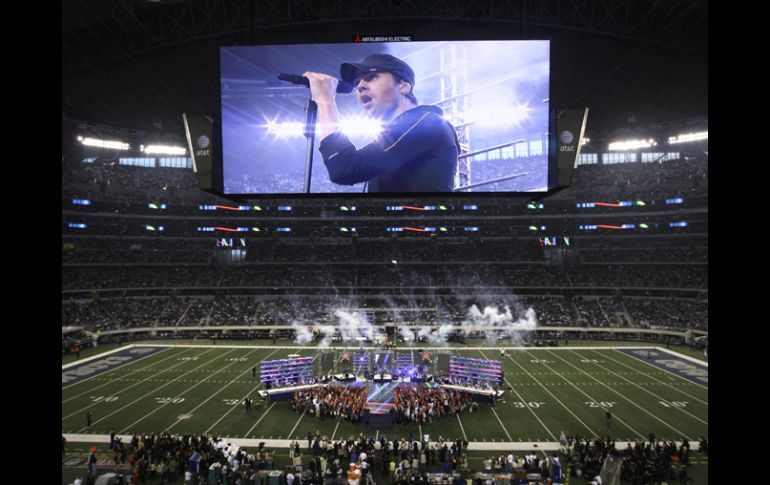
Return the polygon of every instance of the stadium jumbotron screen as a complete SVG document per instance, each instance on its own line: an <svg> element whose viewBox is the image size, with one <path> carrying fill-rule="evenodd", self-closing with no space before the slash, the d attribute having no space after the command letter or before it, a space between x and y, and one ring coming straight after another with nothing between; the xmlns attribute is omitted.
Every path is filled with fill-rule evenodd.
<svg viewBox="0 0 770 485"><path fill-rule="evenodd" d="M225 47L220 49L223 194L241 195L400 193L458 193L545 192L549 190L549 173L556 169L549 161L550 41L465 41L320 44ZM306 113L311 90L318 107L315 122ZM316 126L312 150L306 132L307 126ZM293 82L279 79L281 74L295 75ZM308 85L300 84L310 77Z"/></svg>

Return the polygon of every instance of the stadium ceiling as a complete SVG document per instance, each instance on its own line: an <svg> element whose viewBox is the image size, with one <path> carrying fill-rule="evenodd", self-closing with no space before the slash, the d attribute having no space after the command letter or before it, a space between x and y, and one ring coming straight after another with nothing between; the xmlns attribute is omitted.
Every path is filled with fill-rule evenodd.
<svg viewBox="0 0 770 485"><path fill-rule="evenodd" d="M366 0L69 0L62 3L62 118L141 129L182 132L181 112L218 113L218 47L259 43L351 42L354 35L412 35L414 40L461 39L552 39L552 107L590 107L588 133L593 137L609 129L624 126L640 126L706 116L708 112L707 0L606 0L593 2L580 0Z"/></svg>

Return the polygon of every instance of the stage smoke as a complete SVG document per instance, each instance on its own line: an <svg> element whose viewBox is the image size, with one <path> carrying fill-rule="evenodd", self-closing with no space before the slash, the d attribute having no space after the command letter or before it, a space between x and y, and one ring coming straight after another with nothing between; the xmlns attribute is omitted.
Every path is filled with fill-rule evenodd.
<svg viewBox="0 0 770 485"><path fill-rule="evenodd" d="M538 323L535 312L532 308L527 309L524 315L515 320L512 314L509 306L505 305L502 313L497 306L486 306L482 312L475 304L468 309L468 317L463 323L463 329L467 332L475 331L477 330L483 332L490 343L494 343L499 336L505 337L515 344L524 344L524 333L535 330Z"/></svg>
<svg viewBox="0 0 770 485"><path fill-rule="evenodd" d="M319 342L318 347L321 348L325 348L330 346L333 340L336 330L334 326L330 325L324 325L319 327L320 332L323 337L321 341Z"/></svg>
<svg viewBox="0 0 770 485"><path fill-rule="evenodd" d="M308 330L308 327L295 320L291 324L296 336L294 343L302 345L307 345L313 341L314 335L311 331Z"/></svg>
<svg viewBox="0 0 770 485"><path fill-rule="evenodd" d="M355 312L351 313L343 310L335 310L334 313L338 320L337 328L344 342L353 341L360 341L363 337L373 341L381 337L381 332L372 325L367 319L365 315Z"/></svg>
<svg viewBox="0 0 770 485"><path fill-rule="evenodd" d="M414 332L407 328L403 328L403 327L399 329L399 333L406 343L410 343L414 342L415 338Z"/></svg>
<svg viewBox="0 0 770 485"><path fill-rule="evenodd" d="M418 337L423 338L430 344L439 345L443 345L447 343L448 337L452 330L452 324L444 324L437 329L434 327L430 327L426 326L421 328L418 333Z"/></svg>

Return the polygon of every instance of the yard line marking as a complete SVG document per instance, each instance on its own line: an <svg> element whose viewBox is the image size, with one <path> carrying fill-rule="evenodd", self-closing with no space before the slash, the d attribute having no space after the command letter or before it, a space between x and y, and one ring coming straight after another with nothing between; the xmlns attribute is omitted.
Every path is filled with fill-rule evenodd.
<svg viewBox="0 0 770 485"><path fill-rule="evenodd" d="M149 395L154 393L170 384L183 376L209 364L222 356L218 356L188 371L184 374L180 375L178 378L152 390L120 408L93 422L92 425L97 423L134 404ZM88 429L88 427L84 427L79 430L80 433ZM233 351L231 350L224 354L225 355ZM203 353L207 353L207 351Z"/></svg>
<svg viewBox="0 0 770 485"><path fill-rule="evenodd" d="M239 400L239 403L234 405L221 417L206 430L203 434L207 434L212 428L218 424L235 409L239 406L240 402L241 402L247 397L254 393L261 385L260 382L257 386ZM260 363L266 360L278 351L278 348L261 360ZM243 436L248 436L248 432L247 434Z"/></svg>
<svg viewBox="0 0 770 485"><path fill-rule="evenodd" d="M598 434L593 430L584 422L568 407L560 400L550 391L544 387L548 394L552 397L574 417L594 436L598 436ZM529 372L524 367L509 355L507 354L504 355L517 365L529 376ZM530 377L534 379L534 377L530 375ZM560 385L563 383L557 383Z"/></svg>
<svg viewBox="0 0 770 485"><path fill-rule="evenodd" d="M300 417L294 427L289 433L287 437L289 439L291 439L292 434L295 430L306 413L306 411L303 411L302 415Z"/></svg>
<svg viewBox="0 0 770 485"><path fill-rule="evenodd" d="M557 440L556 436L550 430L530 407L525 405L526 407L531 413L540 423L548 433L552 439ZM527 403L523 398L518 392L514 390L516 394L523 403ZM489 360L483 351L479 350L479 351L485 359ZM513 389L513 386L511 386L507 379L504 379L507 384ZM508 433L504 426L503 427L507 435ZM502 427L502 421L501 424Z"/></svg>
<svg viewBox="0 0 770 485"><path fill-rule="evenodd" d="M248 436L267 414L277 402L276 400L267 410L266 410L260 418L248 431L244 436ZM281 350L281 348L277 348L274 352L270 354L262 360L265 360L279 350Z"/></svg>
<svg viewBox="0 0 770 485"><path fill-rule="evenodd" d="M494 414L504 431L510 442L512 439L510 435L500 419L493 406L492 408L491 408Z"/></svg>
<svg viewBox="0 0 770 485"><path fill-rule="evenodd" d="M187 412L182 414L191 414L213 398L230 385L239 377L252 371L250 369L246 369L241 373L234 379L225 384L224 386L218 387L218 390L194 408ZM167 431L177 424L183 420L178 418L178 420L166 428L164 431ZM242 357L246 357L257 351L257 349L255 349ZM241 398L235 406L239 406L240 404L245 398Z"/></svg>
<svg viewBox="0 0 770 485"><path fill-rule="evenodd" d="M331 441L333 441L337 431L340 421L338 418L337 423L333 432L333 434L331 438Z"/></svg>
<svg viewBox="0 0 770 485"><path fill-rule="evenodd" d="M191 390L202 384L220 372L226 369L231 365L235 365L238 361L234 361L194 384L183 392L179 393L170 400L164 404L163 404L152 411L144 415L138 420L123 428L119 433L123 433L133 426L134 426L148 417L152 415L172 402L173 400L182 396ZM230 351L220 356L214 358L211 362L228 354L233 351ZM164 385L164 386L170 384L170 382ZM255 348L252 352L256 350Z"/></svg>
<svg viewBox="0 0 770 485"><path fill-rule="evenodd" d="M248 431L244 436L248 436L261 421L268 413L277 403L277 401L273 402L269 408L265 410L265 411L259 419Z"/></svg>
<svg viewBox="0 0 770 485"><path fill-rule="evenodd" d="M593 402L598 402L588 394L578 387L578 386L571 382L565 377L557 373L565 382L573 387ZM647 438L633 428L620 418L613 414L614 417L622 424L635 433L641 438L646 440ZM531 352L525 350L530 356L535 357ZM550 369L552 368L547 364L542 364ZM604 411L604 406L600 408Z"/></svg>
<svg viewBox="0 0 770 485"><path fill-rule="evenodd" d="M170 347L159 352L143 356L138 359L127 362L102 374L98 374L91 378L88 378L71 385L62 388L62 390L71 388L75 386L91 379L95 379L97 375L100 380L104 380L115 371L127 365L132 364L149 357L158 356L169 350ZM115 381L115 380L124 379L136 373L147 369L147 367L163 362L175 356L181 355L190 349L186 349L181 352L176 353L158 362L151 364L141 369L132 372L123 377L115 379L109 379L109 381L102 385L90 389L62 401L63 404L107 385Z"/></svg>
<svg viewBox="0 0 770 485"><path fill-rule="evenodd" d="M153 382L150 377L154 377L158 374L154 374L142 380L138 381L134 379L129 381L136 383L129 386L121 389L116 393L113 394L120 395L125 391L133 388L145 382ZM62 421L83 412L90 408L100 403L98 401L71 413L66 416L62 417ZM187 362L183 361L168 368L172 369ZM106 384L113 383L123 379L116 379ZM202 355L210 351L208 350L197 355ZM98 386L96 389L104 386ZM90 392L84 393L86 394L91 393Z"/></svg>
<svg viewBox="0 0 770 485"><path fill-rule="evenodd" d="M694 381L692 381L680 375L670 371L667 369L663 369L655 367L656 370L661 371L661 375L674 376L680 379L686 383L694 384L704 389L708 390L708 387L702 385ZM660 348L656 348L655 350L668 353L680 358L685 356L681 354ZM620 352L622 356L623 355L627 356L644 363L650 365L649 363L636 356ZM617 351L619 349L614 349Z"/></svg>
<svg viewBox="0 0 770 485"><path fill-rule="evenodd" d="M467 436L465 432L464 428L460 419L459 414L455 414L456 418L457 416L458 421L460 424L464 439L467 441Z"/></svg>
<svg viewBox="0 0 770 485"><path fill-rule="evenodd" d="M623 377L618 375L622 379L628 381L629 383L666 403L671 404L672 407L681 411L691 417L695 419L708 426L708 422L690 413L683 408L675 406L669 401L654 393ZM573 351L574 354L580 357L585 357L578 353ZM592 363L604 369L606 368L597 363ZM608 369L609 372L614 373L614 372Z"/></svg>
<svg viewBox="0 0 770 485"><path fill-rule="evenodd" d="M681 436L685 437L690 441L696 441L684 433L675 428L671 425L664 421L654 414L650 412L632 400L627 398L624 394L617 391L611 388L602 382L593 377L589 375L592 379L596 380L598 384L602 385L613 392L658 421L676 432ZM559 357L552 353L555 356L567 364L579 370L579 368L561 357Z"/></svg>
<svg viewBox="0 0 770 485"><path fill-rule="evenodd" d="M265 409L265 411L259 418L255 424L250 428L249 429L244 436L248 436L257 426L262 420L270 411L277 403L278 405L278 401L276 401L272 404L271 404L269 408Z"/></svg>

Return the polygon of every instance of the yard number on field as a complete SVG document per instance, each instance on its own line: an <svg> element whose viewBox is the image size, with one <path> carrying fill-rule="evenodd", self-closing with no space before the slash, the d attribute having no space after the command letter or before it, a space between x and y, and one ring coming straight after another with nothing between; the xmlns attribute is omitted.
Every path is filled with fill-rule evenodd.
<svg viewBox="0 0 770 485"><path fill-rule="evenodd" d="M686 401L671 401L670 404L664 401L658 401L658 403L667 408L674 407L685 407L689 403Z"/></svg>
<svg viewBox="0 0 770 485"><path fill-rule="evenodd" d="M521 408L529 407L532 408L539 408L540 406L545 404L545 402L527 402L525 403L520 401L516 401L514 402L513 403L514 407Z"/></svg>
<svg viewBox="0 0 770 485"><path fill-rule="evenodd" d="M607 408L613 407L618 402L609 402L605 401L599 402L587 401L589 402L585 402L585 404L592 408L604 407Z"/></svg>

